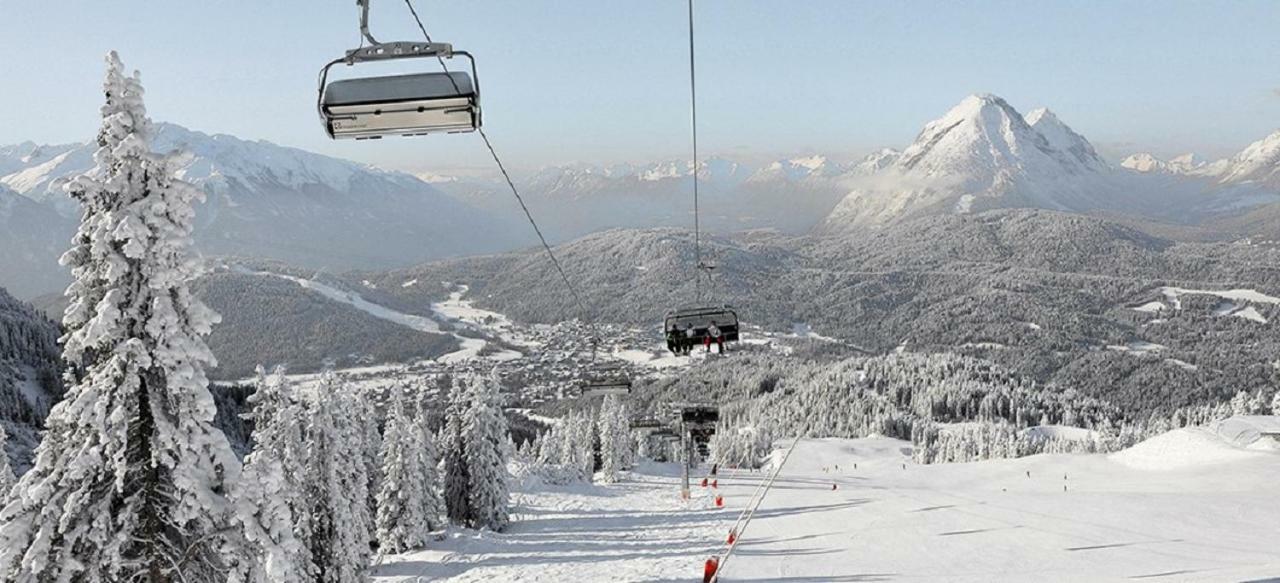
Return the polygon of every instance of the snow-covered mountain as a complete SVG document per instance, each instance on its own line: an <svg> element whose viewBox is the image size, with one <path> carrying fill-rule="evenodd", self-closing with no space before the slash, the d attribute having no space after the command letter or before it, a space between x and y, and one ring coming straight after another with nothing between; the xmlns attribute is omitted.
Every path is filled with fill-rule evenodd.
<svg viewBox="0 0 1280 583"><path fill-rule="evenodd" d="M68 282L56 262L69 246L75 225L50 207L31 200L0 184L0 284L21 297L32 297L41 293L61 290Z"/></svg>
<svg viewBox="0 0 1280 583"><path fill-rule="evenodd" d="M940 118L927 124L913 143L898 155L888 150L868 159L860 166L871 173L866 180L856 181L853 190L840 202L822 226L827 231L838 231L870 225L881 225L920 215L974 212L991 208L1022 207L1080 211L1108 208L1113 187L1108 180L1111 170L1085 138L1072 130L1047 109L1037 109L1025 117L997 95L970 95Z"/></svg>
<svg viewBox="0 0 1280 583"><path fill-rule="evenodd" d="M1222 185L1251 186L1262 189L1280 192L1280 129L1249 145L1234 156L1207 163L1190 153L1167 160L1161 159L1149 153L1139 153L1131 155L1121 162L1122 167L1141 173L1158 173L1210 179Z"/></svg>
<svg viewBox="0 0 1280 583"><path fill-rule="evenodd" d="M563 240L612 227L691 226L693 164L688 160L663 160L654 162L604 165L578 164L541 168L518 180L521 190L547 225L553 239ZM805 232L825 216L843 193L838 186L840 177L851 170L823 155L809 155L756 165L722 157L711 157L699 162L697 173L702 203L703 227L721 231L754 228L776 228L792 232ZM499 179L472 179L435 183L442 190L472 204L512 220L522 219L505 186Z"/></svg>
<svg viewBox="0 0 1280 583"><path fill-rule="evenodd" d="M498 251L523 243L504 222L447 195L417 177L259 141L250 141L227 135L211 135L164 123L155 125L154 150L174 155L180 163L179 176L204 190L208 199L197 211L196 249L207 254L234 254L278 259L309 267L336 268L394 266L454 255ZM28 143L0 148L0 185L47 210L30 229L70 234L79 212L77 204L62 191L66 180L92 167L93 143L43 147ZM0 284L13 285L27 273L5 270Z"/></svg>
<svg viewBox="0 0 1280 583"><path fill-rule="evenodd" d="M1031 111L1025 117L1025 121L1042 136L1046 139L1050 147L1056 151L1068 154L1082 166L1099 171L1105 171L1110 167L1097 153L1089 141L1066 125L1051 111L1043 107Z"/></svg>
<svg viewBox="0 0 1280 583"><path fill-rule="evenodd" d="M1142 173L1156 173L1193 176L1202 174L1210 165L1201 160L1194 153L1188 153L1166 160L1161 159L1149 153L1139 153L1128 156L1119 164L1123 168Z"/></svg>

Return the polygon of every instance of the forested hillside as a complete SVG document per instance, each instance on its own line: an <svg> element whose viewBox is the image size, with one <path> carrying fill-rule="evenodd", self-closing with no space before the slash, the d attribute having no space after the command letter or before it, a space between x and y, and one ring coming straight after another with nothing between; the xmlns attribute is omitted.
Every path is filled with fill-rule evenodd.
<svg viewBox="0 0 1280 583"><path fill-rule="evenodd" d="M30 305L17 301L0 287L0 420L9 436L8 451L15 469L21 471L30 465L30 451L38 442L37 430L42 424L51 407L61 395L60 366L59 327Z"/></svg>
<svg viewBox="0 0 1280 583"><path fill-rule="evenodd" d="M970 215L934 217L837 236L792 238L764 231L704 239L704 253L718 266L708 297L735 305L748 324L785 332L800 324L869 352L954 352L982 357L1039 382L1056 384L1107 399L1127 412L1146 413L1228 398L1239 391L1269 386L1280 346L1280 248L1246 243L1178 243L1105 219L1046 211L1006 210ZM667 309L695 303L692 233L672 229L604 231L558 247L557 255L583 292L589 318L655 328ZM543 253L532 251L433 263L405 271L349 274L349 286L368 281L408 310L424 310L434 298L419 286L402 287L407 281L455 281L469 284L477 305L529 322L552 322L583 316Z"/></svg>

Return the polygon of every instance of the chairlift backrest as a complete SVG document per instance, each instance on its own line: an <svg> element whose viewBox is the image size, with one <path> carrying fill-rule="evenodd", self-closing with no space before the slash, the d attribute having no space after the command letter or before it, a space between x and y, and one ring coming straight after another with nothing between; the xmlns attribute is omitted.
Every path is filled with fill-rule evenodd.
<svg viewBox="0 0 1280 583"><path fill-rule="evenodd" d="M737 341L739 337L739 323L737 313L729 306L711 307L680 309L668 313L664 320L664 331L668 334L684 334L692 327L694 333L691 337L699 340L709 335L708 330L713 323L720 331L721 335L725 341Z"/></svg>

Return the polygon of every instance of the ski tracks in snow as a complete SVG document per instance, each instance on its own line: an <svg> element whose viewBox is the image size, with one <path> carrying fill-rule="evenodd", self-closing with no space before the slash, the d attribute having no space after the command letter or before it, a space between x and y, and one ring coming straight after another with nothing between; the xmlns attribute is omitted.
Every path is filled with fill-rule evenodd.
<svg viewBox="0 0 1280 583"><path fill-rule="evenodd" d="M429 550L388 557L374 573L376 583L404 583L420 581L479 582L618 582L689 581L701 575L702 561L722 548L722 532L737 514L737 509L714 509L708 490L695 487L694 499L686 503L680 499L678 467L674 464L646 464L643 472L628 473L624 482L608 485L577 484L526 488L514 494L514 519L505 533L450 530L443 541L433 542Z"/></svg>

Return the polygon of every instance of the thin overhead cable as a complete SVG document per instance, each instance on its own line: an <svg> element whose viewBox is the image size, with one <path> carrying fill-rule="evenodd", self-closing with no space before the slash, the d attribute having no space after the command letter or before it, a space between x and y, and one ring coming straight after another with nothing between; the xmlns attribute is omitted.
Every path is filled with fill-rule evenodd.
<svg viewBox="0 0 1280 583"><path fill-rule="evenodd" d="M588 322L592 319L580 294L567 275L532 215L529 209L501 159L492 144L482 126L478 130L490 154L537 236L541 244L560 277L563 283L570 293L582 314L583 320ZM410 0L404 0L414 20L427 42L434 42L425 27L415 8ZM436 55L438 61L444 71L448 72L447 66L442 56ZM462 93L452 76L447 76L457 93ZM593 355L598 339L592 330L593 348Z"/></svg>
<svg viewBox="0 0 1280 583"><path fill-rule="evenodd" d="M688 0L689 61L690 94L691 108L692 166L692 171L695 235L695 269L701 272L704 268L701 255L700 244L699 189L698 173L697 110L696 85L694 17L694 0ZM695 273L695 293L696 299L700 304L702 299L701 286L701 273Z"/></svg>

